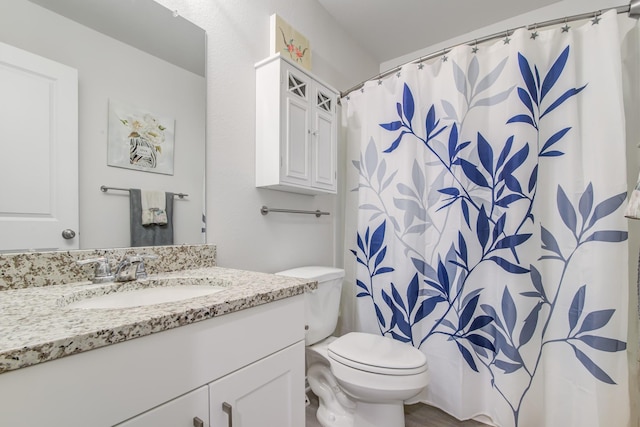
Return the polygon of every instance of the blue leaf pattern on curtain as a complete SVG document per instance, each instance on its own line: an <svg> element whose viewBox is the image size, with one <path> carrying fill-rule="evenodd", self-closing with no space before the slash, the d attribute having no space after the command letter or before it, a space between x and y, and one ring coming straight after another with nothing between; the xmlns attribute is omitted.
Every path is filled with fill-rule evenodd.
<svg viewBox="0 0 640 427"><path fill-rule="evenodd" d="M560 168L573 127L568 124L542 134L543 122L571 102L577 102L590 83L563 88L563 74L573 57L570 44L546 65L533 63L524 52L516 53L521 83L493 94L491 90L509 63L506 57L484 75L478 57L474 56L465 67L452 63L455 97L464 99L423 106L416 103L414 84L404 83L395 107L396 116L383 117L378 125L383 131L380 152L372 138L366 146L359 162L354 162L360 174L360 191L369 191L378 202L364 203L359 208L370 213L368 223L360 225L354 254L358 263L357 296L372 303L380 333L420 348L436 335L446 337L470 370L489 373L491 386L513 414L512 424L518 426L523 405L542 364L547 346L566 346L575 356L575 361L600 382L613 385L617 381L598 363L609 354L626 350L626 343L612 336L606 327L617 314L616 307L601 306L591 295L589 283L571 283L566 278L576 254L591 247L619 244L627 239L627 231L609 228L608 217L618 213L627 193L604 194L588 181L581 193L569 193L560 182L544 190L555 204L555 221L538 217L539 173L545 162L557 162L552 166ZM471 140L461 140L461 131L469 110L496 106L513 99L507 120L493 125L507 128L508 136L500 139L480 129ZM470 286L476 270L496 269L511 276L528 276L529 287L513 287L504 281ZM415 152L409 181L399 182L385 158L400 149ZM430 231L438 238L427 249L414 247L412 238ZM395 269L415 269L408 283L393 283ZM504 389L504 379L516 375L523 384L517 394ZM405 262L389 256L389 242L404 248ZM563 321L564 335L548 334L549 324ZM538 258L523 254L521 247L539 245ZM500 292L499 304L486 303L485 294ZM433 212L446 215L445 220L435 225ZM388 205L381 195L392 192L393 207ZM461 224L456 234L443 232ZM559 301L567 298L572 302L568 308ZM526 126L533 132L521 136Z"/></svg>

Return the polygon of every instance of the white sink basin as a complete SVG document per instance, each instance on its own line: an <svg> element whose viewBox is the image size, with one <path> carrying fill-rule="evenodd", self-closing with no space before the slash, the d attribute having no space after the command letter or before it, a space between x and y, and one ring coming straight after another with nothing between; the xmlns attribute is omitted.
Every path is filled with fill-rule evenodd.
<svg viewBox="0 0 640 427"><path fill-rule="evenodd" d="M67 305L68 308L85 309L108 309L127 308L152 305L170 302L174 302L201 296L210 295L222 291L225 287L218 286L196 285L178 285L174 286L161 286L138 289L112 293L79 300L71 303Z"/></svg>

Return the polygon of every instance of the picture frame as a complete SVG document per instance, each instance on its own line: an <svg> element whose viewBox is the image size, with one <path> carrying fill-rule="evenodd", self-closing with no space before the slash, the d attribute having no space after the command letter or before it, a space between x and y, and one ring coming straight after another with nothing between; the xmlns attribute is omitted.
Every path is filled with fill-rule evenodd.
<svg viewBox="0 0 640 427"><path fill-rule="evenodd" d="M107 164L110 166L169 175L174 175L174 145L175 119L161 116L145 109L114 100L109 100L108 135L108 143Z"/></svg>
<svg viewBox="0 0 640 427"><path fill-rule="evenodd" d="M270 48L272 53L279 53L283 56L302 66L307 70L311 70L312 62L311 60L312 56L310 44L306 37L300 33L280 17L276 13L270 16Z"/></svg>

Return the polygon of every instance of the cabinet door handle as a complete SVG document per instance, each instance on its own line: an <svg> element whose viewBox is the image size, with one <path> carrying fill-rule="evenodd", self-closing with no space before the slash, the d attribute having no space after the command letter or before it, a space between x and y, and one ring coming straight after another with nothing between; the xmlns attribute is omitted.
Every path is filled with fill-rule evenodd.
<svg viewBox="0 0 640 427"><path fill-rule="evenodd" d="M193 420L193 426L196 427L204 427L204 423L203 420L198 417L194 417Z"/></svg>
<svg viewBox="0 0 640 427"><path fill-rule="evenodd" d="M222 409L228 416L228 427L233 427L232 408L232 407L229 403L225 402L223 402L222 405Z"/></svg>

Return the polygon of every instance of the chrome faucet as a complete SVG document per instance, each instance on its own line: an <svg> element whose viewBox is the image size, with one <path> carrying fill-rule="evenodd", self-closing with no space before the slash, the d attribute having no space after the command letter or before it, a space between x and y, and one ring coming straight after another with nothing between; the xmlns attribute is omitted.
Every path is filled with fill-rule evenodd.
<svg viewBox="0 0 640 427"><path fill-rule="evenodd" d="M94 274L92 281L94 284L110 282L114 280L115 276L111 272L108 258L106 257L101 257L83 260L76 261L77 265L81 266L94 263L96 264Z"/></svg>
<svg viewBox="0 0 640 427"><path fill-rule="evenodd" d="M115 282L123 282L141 279L145 279L147 275L145 270L144 259L157 259L158 257L154 255L144 254L137 254L135 255L127 255L118 265L115 274Z"/></svg>

